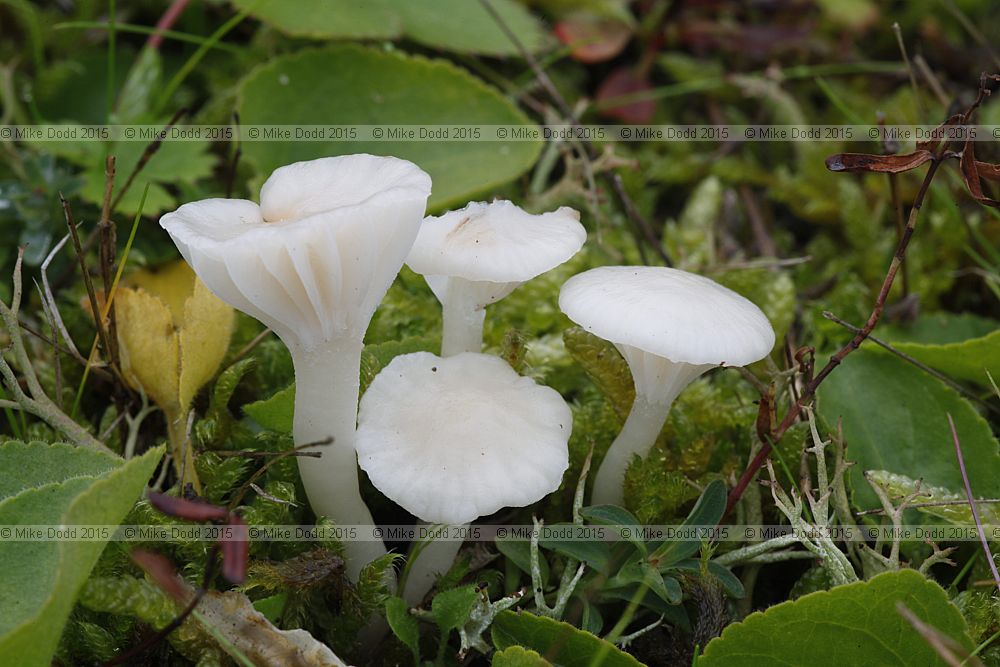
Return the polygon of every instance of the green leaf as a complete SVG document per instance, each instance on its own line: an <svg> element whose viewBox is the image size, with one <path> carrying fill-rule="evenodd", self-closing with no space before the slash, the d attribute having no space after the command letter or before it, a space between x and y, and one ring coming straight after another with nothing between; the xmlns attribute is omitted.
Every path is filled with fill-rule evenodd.
<svg viewBox="0 0 1000 667"><path fill-rule="evenodd" d="M161 446L139 457L112 465L87 450L58 445L7 443L0 447L0 469L14 472L16 465L28 468L16 473L24 489L0 500L0 524L73 525L118 524L138 499L163 453ZM104 548L105 541L54 541L0 542L0 607L5 611L0 617L0 655L17 656L19 666L48 665L51 659L78 592ZM53 461L56 453L68 461L52 465L52 471L39 469L36 465L23 465L25 456L37 457L41 461ZM86 474L65 476L74 463Z"/></svg>
<svg viewBox="0 0 1000 667"><path fill-rule="evenodd" d="M293 384L268 398L241 406L243 411L264 428L278 433L291 434L293 427L295 391L295 385Z"/></svg>
<svg viewBox="0 0 1000 667"><path fill-rule="evenodd" d="M957 314L941 312L930 314L922 314L910 325L880 325L877 330L877 335L882 339L893 342L909 342L939 345L960 342L968 339L981 337L996 331L1000 325L997 321L969 313Z"/></svg>
<svg viewBox="0 0 1000 667"><path fill-rule="evenodd" d="M541 527L539 545L543 547L584 562L593 568L601 572L607 573L611 558L611 548L607 543L599 541L568 539L559 538L560 533L565 532L574 533L575 524L561 523Z"/></svg>
<svg viewBox="0 0 1000 667"><path fill-rule="evenodd" d="M534 651L526 649L520 646L511 646L503 650L495 653L491 663L492 667L547 667L552 665Z"/></svg>
<svg viewBox="0 0 1000 667"><path fill-rule="evenodd" d="M594 523L606 525L639 528L639 520L626 509L613 505L598 505L582 508L580 513L582 517ZM647 547L645 542L638 531L629 532L625 538L633 544L642 555L646 555Z"/></svg>
<svg viewBox="0 0 1000 667"><path fill-rule="evenodd" d="M492 638L497 649L505 649L511 646L520 645L536 651L558 667L589 667L593 665L604 667L643 667L635 658L606 641L566 623L526 612L503 611L499 614L492 624Z"/></svg>
<svg viewBox="0 0 1000 667"><path fill-rule="evenodd" d="M530 575L531 571L530 562L530 544L528 540L509 537L502 537L498 536L495 540L495 545L500 553L517 566L517 568ZM549 577L549 569L547 559L540 553L539 558L539 567L542 584L546 584Z"/></svg>
<svg viewBox="0 0 1000 667"><path fill-rule="evenodd" d="M920 666L945 665L934 650L897 611L897 604L902 603L923 621L971 650L972 644L966 633L966 624L958 609L949 602L945 591L912 569L882 574L866 582L860 582L810 594L750 615L742 622L728 626L720 637L710 641L698 663L699 667L735 667L766 664L781 665L808 664L812 667L841 667L845 665Z"/></svg>
<svg viewBox="0 0 1000 667"><path fill-rule="evenodd" d="M249 74L241 83L239 109L243 124L387 125L493 125L526 126L531 122L499 93L451 63L393 52L387 53L352 45L340 45L322 49L306 49L290 55L276 57ZM435 184L428 206L431 210L467 202L470 198L516 178L533 165L541 149L541 141L366 141L360 139L348 141L318 141L246 142L243 154L265 176L281 165L326 156L364 152L408 158L430 174Z"/></svg>
<svg viewBox="0 0 1000 667"><path fill-rule="evenodd" d="M450 51L506 56L519 54L519 50L481 3L464 0L367 0L363 2L350 2L346 0L303 0L293 3L282 0L232 0L237 9L249 9L252 16L290 35L318 39L394 39L404 36L425 45ZM540 23L521 5L511 0L491 0L492 5L507 26L529 51L536 52L544 46L546 39L545 32Z"/></svg>
<svg viewBox="0 0 1000 667"><path fill-rule="evenodd" d="M996 330L985 336L947 344L901 343L893 343L896 349L941 372L954 379L966 381L989 387L988 371L995 379L1000 378L1000 330Z"/></svg>
<svg viewBox="0 0 1000 667"><path fill-rule="evenodd" d="M720 480L713 480L705 489L681 526L714 526L718 524L725 512L727 500L726 485ZM691 556L700 550L702 541L695 539L690 540L674 540L664 541L649 558L650 562L655 562L661 571L673 564Z"/></svg>
<svg viewBox="0 0 1000 667"><path fill-rule="evenodd" d="M855 503L864 510L881 506L863 478L865 470L882 470L924 480L929 484L957 492L963 488L946 414L950 413L955 421L973 491L978 497L996 497L1000 492L1000 478L994 473L1000 466L998 444L985 420L956 392L937 380L902 360L882 351L861 349L850 355L819 389L819 411L828 424L834 425L842 417L844 436L849 447L850 457L859 463L849 469Z"/></svg>
<svg viewBox="0 0 1000 667"><path fill-rule="evenodd" d="M727 594L734 599L739 599L745 596L745 590L741 581L728 568L710 559L708 563L708 572L718 580ZM667 569L671 572L683 572L699 576L702 574L702 565L700 560L691 558L674 564Z"/></svg>
<svg viewBox="0 0 1000 667"><path fill-rule="evenodd" d="M415 664L419 664L419 623L409 612L409 605L400 597L391 597L386 602L385 608L387 621L393 632L413 653Z"/></svg>
<svg viewBox="0 0 1000 667"><path fill-rule="evenodd" d="M4 473L0 478L0 502L29 488L62 482L75 477L95 477L103 474L120 464L121 459L110 454L66 444L22 443L15 440L0 444L0 468Z"/></svg>
<svg viewBox="0 0 1000 667"><path fill-rule="evenodd" d="M253 603L254 609L262 614L266 619L272 623L277 623L287 603L288 593L280 593L256 600Z"/></svg>
<svg viewBox="0 0 1000 667"><path fill-rule="evenodd" d="M319 39L392 39L400 36L402 29L401 21L393 13L388 4L379 0L367 0L363 2L350 2L343 0L299 0L293 3L282 0L233 0L233 4L237 10L248 10L251 16L291 36Z"/></svg>
<svg viewBox="0 0 1000 667"><path fill-rule="evenodd" d="M455 629L464 625L479 599L480 594L474 586L467 586L437 593L432 602L431 611L438 626L445 632Z"/></svg>

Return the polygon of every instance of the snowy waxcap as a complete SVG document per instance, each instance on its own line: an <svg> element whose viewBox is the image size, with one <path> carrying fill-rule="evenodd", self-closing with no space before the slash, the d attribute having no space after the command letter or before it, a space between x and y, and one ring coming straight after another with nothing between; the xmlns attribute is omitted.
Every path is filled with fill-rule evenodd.
<svg viewBox="0 0 1000 667"><path fill-rule="evenodd" d="M287 342L300 342L308 346L358 328L362 334L376 307L397 272L417 233L431 188L431 178L411 162L395 158L359 154L300 162L276 169L262 186L259 205L247 200L209 199L186 204L159 220L203 282L220 298L271 327Z"/></svg>
<svg viewBox="0 0 1000 667"><path fill-rule="evenodd" d="M765 314L748 299L707 278L673 268L620 266L596 268L574 276L562 286L558 304L564 313L586 330L620 346L629 346L672 361L693 364L741 366L760 360L770 352L775 342L775 334Z"/></svg>
<svg viewBox="0 0 1000 667"><path fill-rule="evenodd" d="M501 358L473 352L442 358L425 351L398 356L376 376L361 400L356 443L359 464L382 493L419 518L432 523L464 524L505 507L522 507L537 501L557 488L568 465L568 442L572 427L571 411L558 392L519 375Z"/></svg>
<svg viewBox="0 0 1000 667"><path fill-rule="evenodd" d="M406 263L417 273L461 278L466 280L500 283L523 283L565 262L579 251L586 239L586 231L579 221L579 213L572 208L562 207L553 212L536 215L527 213L510 201L499 200L491 203L474 202L461 209L425 219Z"/></svg>

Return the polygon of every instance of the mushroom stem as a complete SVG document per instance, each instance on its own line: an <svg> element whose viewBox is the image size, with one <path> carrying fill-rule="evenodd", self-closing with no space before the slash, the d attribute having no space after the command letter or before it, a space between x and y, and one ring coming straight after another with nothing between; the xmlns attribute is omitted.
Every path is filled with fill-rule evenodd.
<svg viewBox="0 0 1000 667"><path fill-rule="evenodd" d="M609 448L596 475L593 488L592 503L624 505L623 484L626 471L634 455L645 456L653 446L666 420L673 402L688 384L714 366L710 364L693 364L672 361L628 345L616 345L631 369L636 391L635 399L629 415L621 431Z"/></svg>
<svg viewBox="0 0 1000 667"><path fill-rule="evenodd" d="M414 560L409 566L403 588L402 596L410 606L419 606L427 592L431 590L437 579L451 568L462 545L460 540L429 539L418 551L411 552L409 557ZM460 527L459 534L469 527L468 523ZM421 527L428 527L432 525L421 521Z"/></svg>
<svg viewBox="0 0 1000 667"><path fill-rule="evenodd" d="M349 336L310 347L289 344L295 370L296 384L293 435L297 446L318 442L332 437L332 442L316 449L323 454L320 458L298 457L300 474L311 506L317 516L326 516L338 525L372 525L374 520L360 495L355 440L359 386L360 360L363 344L362 339ZM344 544L347 558L346 573L355 582L361 570L367 563L387 553L382 541L349 541Z"/></svg>
<svg viewBox="0 0 1000 667"><path fill-rule="evenodd" d="M452 356L465 352L481 353L482 349L483 328L485 317L485 308L480 308L464 299L447 299L442 307L443 315L443 328L441 352L442 357Z"/></svg>
<svg viewBox="0 0 1000 667"><path fill-rule="evenodd" d="M631 410L621 431L610 447L601 464L594 481L592 500L592 504L603 504L624 505L623 489L624 475L634 455L645 456L655 442L668 416L673 397L666 402L649 402L645 396L637 394Z"/></svg>

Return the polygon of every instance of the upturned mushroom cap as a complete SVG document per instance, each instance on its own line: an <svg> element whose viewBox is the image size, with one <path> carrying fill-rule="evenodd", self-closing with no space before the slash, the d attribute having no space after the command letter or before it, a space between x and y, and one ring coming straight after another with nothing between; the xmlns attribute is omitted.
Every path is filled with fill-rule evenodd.
<svg viewBox="0 0 1000 667"><path fill-rule="evenodd" d="M463 524L506 507L528 506L558 488L568 464L567 444L572 428L572 414L559 393L519 375L502 359L477 353L466 353L444 358L425 352L397 356L373 381L361 400L356 444L359 464L382 493L419 518L432 523Z"/></svg>
<svg viewBox="0 0 1000 667"><path fill-rule="evenodd" d="M565 262L579 251L586 239L586 231L579 221L579 213L572 208L562 207L553 212L536 215L527 213L509 201L500 200L491 203L474 202L461 209L425 219L406 263L415 272L428 276L448 276L476 282L523 283Z"/></svg>
<svg viewBox="0 0 1000 667"><path fill-rule="evenodd" d="M159 221L204 283L220 298L271 327L287 342L298 342L308 346L347 332L362 334L416 236L431 187L430 177L411 162L395 158L359 154L295 163L275 170L261 188L261 206L246 200L211 199L185 204Z"/></svg>
<svg viewBox="0 0 1000 667"><path fill-rule="evenodd" d="M619 346L629 346L677 363L742 366L763 359L774 346L775 334L765 314L751 301L710 279L680 270L660 267L621 267L598 267L577 275L565 283L560 291L559 306L563 312L586 330Z"/></svg>

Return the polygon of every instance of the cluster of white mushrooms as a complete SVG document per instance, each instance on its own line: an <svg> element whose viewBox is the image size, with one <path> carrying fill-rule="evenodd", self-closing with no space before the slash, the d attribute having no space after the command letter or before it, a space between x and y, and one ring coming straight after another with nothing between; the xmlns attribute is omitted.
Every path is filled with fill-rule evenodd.
<svg viewBox="0 0 1000 667"><path fill-rule="evenodd" d="M298 446L332 439L319 458L299 457L300 473L313 511L341 525L372 524L372 518L359 493L358 464L382 493L422 521L462 525L503 508L528 506L558 488L566 468L573 415L559 393L518 374L500 358L481 353L485 307L503 298L521 284L567 261L580 250L587 237L576 210L568 208L531 216L510 202L476 203L438 217L423 217L432 179L415 165L402 159L361 154L302 162L279 168L263 183L259 205L246 200L212 199L186 204L160 221L190 265L215 295L270 327L290 349L296 375L294 439ZM634 408L599 469L592 494L595 503L621 503L623 475L634 454L646 454L663 426L672 401L688 383L712 367L744 365L765 357L774 345L774 333L764 314L748 300L706 278L667 268L603 267L579 274L563 285L558 304L568 316L589 331L614 343L631 366L636 388ZM360 357L369 320L404 262L424 277L443 307L444 321L441 356L423 352L398 356L376 376L358 405ZM459 542L432 542L411 566L403 596L416 603L454 560ZM363 565L386 552L378 541L346 542L349 576L355 580Z"/></svg>

